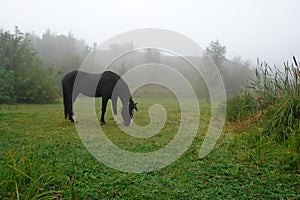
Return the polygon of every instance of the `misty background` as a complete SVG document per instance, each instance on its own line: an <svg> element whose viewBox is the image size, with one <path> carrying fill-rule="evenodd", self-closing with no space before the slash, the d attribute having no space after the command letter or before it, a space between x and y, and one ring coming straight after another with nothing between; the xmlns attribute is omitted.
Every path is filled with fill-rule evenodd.
<svg viewBox="0 0 300 200"><path fill-rule="evenodd" d="M298 56L300 52L300 29L298 25L298 17L300 2L295 0L239 1L235 0L223 1L219 0L207 1L153 1L149 2L133 0L124 2L118 1L39 1L35 0L23 1L14 0L2 2L0 9L0 27L1 33L0 48L0 102L44 102L53 101L60 92L60 80L65 73L79 68L84 59L88 55L100 54L97 58L97 64L101 65L121 54L136 49L133 41L123 41L119 43L110 44L104 49L100 50L96 48L110 38L120 33L137 29L151 27L167 29L181 33L198 43L203 49L203 55L195 56L192 51L185 57L208 68L215 63L220 71L225 85L226 91L229 96L240 92L243 85L253 77L253 68L256 64L257 58L270 64L282 65L286 61L291 60L292 55ZM142 63L163 63L173 66L184 74L192 83L200 97L208 98L207 89L202 79L198 77L193 77L193 72L186 70L185 66L175 57L153 49L143 49L114 63L111 69L121 75L132 67ZM40 87L32 87L36 84Z"/></svg>
<svg viewBox="0 0 300 200"><path fill-rule="evenodd" d="M123 1L113 0L109 1L87 0L89 1L53 0L40 1L36 0L11 0L1 2L0 11L0 27L6 30L13 31L16 25L24 32L33 33L41 37L47 28L58 34L68 35L71 31L76 38L83 39L90 45L95 42L99 44L120 33L136 29L153 27L172 30L187 36L196 42L203 48L207 47L210 41L218 40L227 47L227 58L232 59L238 56L255 63L257 57L271 64L281 64L285 61L290 60L292 52L296 55L300 55L299 38L300 33L299 20L300 0L247 0L243 1L235 0L221 0L199 1L194 0L182 1L178 0L172 1L141 1L137 0Z"/></svg>

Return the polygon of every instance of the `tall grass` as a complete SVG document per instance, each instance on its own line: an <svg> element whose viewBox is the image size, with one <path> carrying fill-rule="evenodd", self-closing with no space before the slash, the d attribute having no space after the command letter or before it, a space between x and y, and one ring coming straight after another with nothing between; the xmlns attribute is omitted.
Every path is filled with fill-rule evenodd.
<svg viewBox="0 0 300 200"><path fill-rule="evenodd" d="M281 70L276 66L272 67L266 63L258 63L258 66L255 70L256 77L248 84L246 85L244 93L242 95L233 98L228 101L228 118L230 121L241 120L254 115L258 112L264 113L263 133L267 136L275 137L279 140L285 141L293 133L299 133L300 119L300 71L299 64L294 56L292 63L285 62L283 68L285 69Z"/></svg>
<svg viewBox="0 0 300 200"><path fill-rule="evenodd" d="M255 69L256 75L256 80L251 82L248 86L248 90L250 90L254 98L258 103L258 108L266 112L267 119L263 129L264 134L269 136L273 136L280 140L285 140L295 131L299 130L300 108L300 69L295 57L293 58L294 63L284 63L284 69L283 71L274 66L273 70L268 64L264 63L259 64L259 67Z"/></svg>
<svg viewBox="0 0 300 200"><path fill-rule="evenodd" d="M256 77L251 82L246 85L243 93L238 96L231 98L228 102L227 110L228 119L233 125L238 132L242 132L242 134L236 136L236 140L247 141L243 151L246 158L253 161L258 167L266 160L276 160L277 165L284 165L287 169L298 170L300 165L300 159L299 155L300 151L300 67L294 56L292 63L285 62L282 70L275 66L271 67L266 63L258 63L258 67L255 70Z"/></svg>
<svg viewBox="0 0 300 200"><path fill-rule="evenodd" d="M41 162L39 158L39 154L40 149L30 146L28 148L24 147L24 146L16 150L10 150L6 153L9 154L3 159L1 164L8 167L2 169L0 176L1 179L0 184L0 199L59 199L63 197L66 197L70 199L76 199L76 195L75 195L73 190L74 186L74 182L71 175L68 179L63 175L54 173L47 169Z"/></svg>

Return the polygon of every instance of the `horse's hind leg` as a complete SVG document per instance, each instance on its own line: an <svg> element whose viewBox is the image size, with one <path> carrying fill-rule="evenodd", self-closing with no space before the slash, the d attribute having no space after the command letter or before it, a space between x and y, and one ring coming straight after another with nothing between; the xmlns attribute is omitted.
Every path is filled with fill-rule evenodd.
<svg viewBox="0 0 300 200"><path fill-rule="evenodd" d="M68 98L67 91L66 91L64 82L62 82L63 99L64 109L64 115L66 120L67 118L69 113L68 104Z"/></svg>
<svg viewBox="0 0 300 200"><path fill-rule="evenodd" d="M107 104L109 98L107 97L102 97L102 107L101 120L100 118L101 125L102 125L106 124L104 117L105 115Z"/></svg>
<svg viewBox="0 0 300 200"><path fill-rule="evenodd" d="M68 119L72 122L74 122L74 116L73 118L74 115L72 105L72 100L73 99L69 98L67 104L68 104L67 108L68 106Z"/></svg>
<svg viewBox="0 0 300 200"><path fill-rule="evenodd" d="M73 111L73 105L78 95L78 93L75 93L71 96L73 97L68 99L70 99L68 103L69 107L68 105L69 109L69 120L72 122L77 123L78 121L76 120L75 113Z"/></svg>

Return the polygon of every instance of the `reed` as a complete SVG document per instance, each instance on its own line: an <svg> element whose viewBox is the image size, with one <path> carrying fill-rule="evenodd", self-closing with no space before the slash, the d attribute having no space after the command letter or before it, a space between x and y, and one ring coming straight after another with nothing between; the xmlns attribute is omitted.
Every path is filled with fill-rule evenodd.
<svg viewBox="0 0 300 200"><path fill-rule="evenodd" d="M299 64L294 56L293 58L293 62L289 63L289 62L284 63L283 70L275 66L272 67L266 63L260 63L258 59L258 65L255 69L255 78L250 81L245 87L244 91L241 95L234 97L228 101L228 120L232 122L233 121L244 120L255 116L259 113L263 113L263 121L262 126L264 136L273 137L280 141L284 141L288 139L291 134L298 131L299 133L300 121L300 71Z"/></svg>

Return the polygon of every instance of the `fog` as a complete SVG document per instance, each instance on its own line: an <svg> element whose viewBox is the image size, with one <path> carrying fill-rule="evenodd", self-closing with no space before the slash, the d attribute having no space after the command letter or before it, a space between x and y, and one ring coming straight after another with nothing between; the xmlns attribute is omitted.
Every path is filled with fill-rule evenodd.
<svg viewBox="0 0 300 200"><path fill-rule="evenodd" d="M246 1L232 0L224 1L220 0L200 1L140 1L136 0L128 1L95 1L64 1L12 0L1 2L0 13L0 28L13 31L15 25L24 32L33 32L40 37L48 27L52 31L59 34L67 34L71 32L78 38L83 39L90 44L95 42L99 44L120 33L141 28L161 28L178 32L192 39L204 48L213 40L219 39L221 43L227 47L227 56L230 60L239 55L245 60L249 60L255 63L257 57L272 64L279 64L291 59L291 54L300 57L300 32L299 21L300 1L294 0L267 0L263 1L253 0Z"/></svg>

